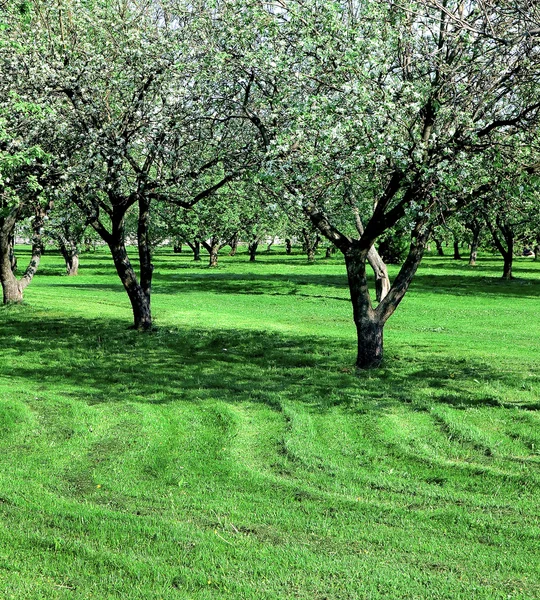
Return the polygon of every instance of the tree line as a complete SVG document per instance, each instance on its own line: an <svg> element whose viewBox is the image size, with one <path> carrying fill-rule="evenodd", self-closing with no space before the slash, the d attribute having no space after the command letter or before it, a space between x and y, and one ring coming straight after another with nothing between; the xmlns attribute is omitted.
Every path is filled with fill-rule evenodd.
<svg viewBox="0 0 540 600"><path fill-rule="evenodd" d="M383 327L406 294L430 239L437 243L450 234L458 239L465 229L478 244L480 230L487 229L505 260L505 277L509 277L516 242L538 246L538 122L540 114L540 8L530 0L512 1L402 0L398 1L244 0L6 0L0 3L0 277L5 302L17 302L39 266L43 223L47 219L67 262L77 260L73 243L87 227L106 245L132 306L135 329L151 329L152 248L163 234L196 247L202 243L216 262L220 246L242 236L254 253L265 232L297 228L308 248L322 238L344 255L358 342L357 367L378 367L383 357ZM31 216L33 247L31 263L19 280L14 274L13 235L18 222ZM402 260L398 275L390 282L384 259L398 240ZM368 268L375 272L375 299L369 291ZM136 257L128 255L129 236L136 237Z"/></svg>

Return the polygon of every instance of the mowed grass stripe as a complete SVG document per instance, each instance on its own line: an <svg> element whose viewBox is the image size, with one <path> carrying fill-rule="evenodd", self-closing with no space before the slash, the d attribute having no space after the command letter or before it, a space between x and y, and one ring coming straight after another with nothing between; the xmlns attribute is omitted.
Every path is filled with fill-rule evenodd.
<svg viewBox="0 0 540 600"><path fill-rule="evenodd" d="M309 265L301 255L264 254L251 266L243 253L223 260L216 272L193 264L189 255L157 251L154 305L158 330L146 336L129 330L129 304L104 252L82 256L81 278L63 278L60 257L46 254L43 271L27 290L27 306L0 309L0 590L3 598L220 599L539 598L538 409L540 405L536 307L540 290L540 264L518 262L516 282L498 283L498 261L488 258L476 268L429 256L408 296L386 329L388 360L381 370L356 375L352 367L355 344L343 266L337 258Z"/></svg>

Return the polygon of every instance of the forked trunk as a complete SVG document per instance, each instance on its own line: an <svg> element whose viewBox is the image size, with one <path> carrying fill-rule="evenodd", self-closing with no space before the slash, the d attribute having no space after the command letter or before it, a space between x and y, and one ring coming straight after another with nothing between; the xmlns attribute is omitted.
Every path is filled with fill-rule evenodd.
<svg viewBox="0 0 540 600"><path fill-rule="evenodd" d="M151 273L146 272L148 265L141 264L141 282L145 283L140 285L126 250L124 230L124 218L125 210L120 208L117 214L113 215L111 235L107 236L107 240L117 273L128 295L132 307L133 317L133 328L137 330L148 330L152 328L150 287ZM145 259L145 250L139 247L139 256ZM145 215L143 215L142 232L144 236L144 221ZM141 233L139 229L139 246L141 243Z"/></svg>
<svg viewBox="0 0 540 600"><path fill-rule="evenodd" d="M441 240L439 239L434 239L436 245L437 251L438 256L444 256L444 252Z"/></svg>
<svg viewBox="0 0 540 600"><path fill-rule="evenodd" d="M514 232L512 226L506 223L498 216L497 216L494 224L490 219L486 218L486 223L491 232L494 243L503 258L503 271L502 278L508 280L513 278L512 272L512 268L514 248Z"/></svg>
<svg viewBox="0 0 540 600"><path fill-rule="evenodd" d="M17 217L17 211L15 211L7 218L3 219L0 237L0 279L3 290L3 300L4 304L15 303L19 303L23 301L23 291L29 285L38 269L42 252L42 230L45 216L52 205L51 201L45 208L38 204L35 208L35 212L32 224L33 233L32 240L32 253L30 261L26 270L20 280L17 280L13 272L13 259L11 255L13 246L11 241Z"/></svg>
<svg viewBox="0 0 540 600"><path fill-rule="evenodd" d="M363 257L352 251L344 255L345 259L352 305L353 305L353 317L357 333L357 352L356 367L360 369L376 368L380 365L383 357L383 333L384 321L372 308L366 273L366 266L367 254Z"/></svg>
<svg viewBox="0 0 540 600"><path fill-rule="evenodd" d="M127 293L132 307L134 324L133 322L133 328L139 330L146 330L151 329L152 325L150 297L146 295L138 282L125 248L124 240L118 240L109 246L117 272L124 287Z"/></svg>
<svg viewBox="0 0 540 600"><path fill-rule="evenodd" d="M228 242L221 240L217 237L211 237L208 241L202 240L201 243L205 249L209 254L209 267L213 268L217 267L218 261L218 253Z"/></svg>
<svg viewBox="0 0 540 600"><path fill-rule="evenodd" d="M192 251L194 256L193 260L195 261L199 261L201 260L200 255L200 247L201 245L199 240L196 239L192 242L188 241L186 242Z"/></svg>

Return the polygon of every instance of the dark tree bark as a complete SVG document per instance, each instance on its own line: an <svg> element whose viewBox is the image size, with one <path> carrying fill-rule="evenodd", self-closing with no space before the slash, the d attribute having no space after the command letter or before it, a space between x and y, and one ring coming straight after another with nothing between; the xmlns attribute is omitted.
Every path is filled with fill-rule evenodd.
<svg viewBox="0 0 540 600"><path fill-rule="evenodd" d="M540 244L536 244L533 249L534 255L535 256L534 260L537 261L540 254Z"/></svg>
<svg viewBox="0 0 540 600"><path fill-rule="evenodd" d="M237 231L232 237L229 244L231 248L231 252L230 250L229 256L235 256L237 252L239 241L239 235Z"/></svg>
<svg viewBox="0 0 540 600"><path fill-rule="evenodd" d="M11 265L11 269L14 274L17 272L17 258L15 254L14 248L15 244L15 237L14 232L13 230L10 236L9 234L9 241L8 239L9 247L9 253Z"/></svg>
<svg viewBox="0 0 540 600"><path fill-rule="evenodd" d="M251 262L255 262L256 258L256 253L260 242L260 238L255 236L254 236L248 246L248 250L250 257L249 261Z"/></svg>
<svg viewBox="0 0 540 600"><path fill-rule="evenodd" d="M186 241L187 245L189 246L192 251L194 256L193 260L195 261L199 261L201 260L200 255L200 245L201 247L200 240L196 239L191 242L192 241Z"/></svg>
<svg viewBox="0 0 540 600"><path fill-rule="evenodd" d="M182 251L182 243L180 240L176 240L173 245L173 252L176 253L181 253Z"/></svg>
<svg viewBox="0 0 540 600"><path fill-rule="evenodd" d="M437 252L438 256L444 256L444 252L441 240L437 238L433 238L436 245Z"/></svg>
<svg viewBox="0 0 540 600"><path fill-rule="evenodd" d="M275 237L272 237L270 241L267 245L266 252L269 253L271 252L271 248L273 244L274 246L275 241Z"/></svg>
<svg viewBox="0 0 540 600"><path fill-rule="evenodd" d="M110 250L117 273L129 298L133 314L133 329L144 331L152 329L151 302L151 285L153 270L153 265L151 261L151 247L149 242L148 229L150 200L141 190L127 197L118 195L113 190L109 192L109 196L112 208L104 207L110 219L110 231L106 228L97 215L90 219L90 224L107 244ZM140 283L126 251L125 216L129 208L138 203L138 227L137 231L139 260L140 264ZM86 205L75 197L75 201L83 211L87 210Z"/></svg>
<svg viewBox="0 0 540 600"><path fill-rule="evenodd" d="M453 248L454 252L453 259L456 260L461 260L462 258L460 253L459 242L457 239L454 239L453 244Z"/></svg>
<svg viewBox="0 0 540 600"><path fill-rule="evenodd" d="M341 232L328 221L325 214L312 204L304 205L304 211L316 228L344 254L358 342L356 367L360 369L378 368L383 358L383 329L387 320L394 312L406 293L423 256L431 232L424 220L419 220L412 231L409 252L395 280L375 309L372 304L366 273L366 265L370 251L377 236L394 225L402 216L409 195L414 198L415 189L411 187L406 193L401 205L385 214L380 209L384 208L384 203L379 203L372 218L364 229L361 221L357 219L357 229L363 232L358 240L354 240Z"/></svg>
<svg viewBox="0 0 540 600"><path fill-rule="evenodd" d="M144 286L138 282L136 275L126 250L125 241L124 218L125 211L114 211L113 214L111 231L106 240L110 249L114 264L118 275L127 293L132 307L133 315L133 328L137 330L149 330L152 326L152 322L150 300L150 289L147 272L143 273L143 269L141 265L141 283L144 279Z"/></svg>
<svg viewBox="0 0 540 600"><path fill-rule="evenodd" d="M289 255L292 253L292 243L289 237L285 239L286 250L286 254Z"/></svg>
<svg viewBox="0 0 540 600"><path fill-rule="evenodd" d="M486 216L486 223L491 234L494 243L503 258L503 271L502 278L508 280L513 279L512 269L513 265L513 260L515 237L513 229L510 224L505 222L498 216L493 221Z"/></svg>

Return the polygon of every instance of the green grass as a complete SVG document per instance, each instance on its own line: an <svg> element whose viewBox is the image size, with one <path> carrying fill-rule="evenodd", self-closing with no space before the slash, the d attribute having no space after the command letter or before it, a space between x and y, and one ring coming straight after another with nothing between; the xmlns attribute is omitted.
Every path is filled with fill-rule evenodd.
<svg viewBox="0 0 540 600"><path fill-rule="evenodd" d="M501 281L499 261L485 258L475 269L449 258L428 257L408 295L385 329L386 361L381 370L354 373L354 333L343 265L337 257L309 265L301 255L263 254L254 265L242 255L221 258L217 271L194 265L189 255L160 250L157 255L153 305L158 330L147 335L132 331L129 303L104 252L82 256L80 276L65 278L60 256L45 255L42 270L26 291L26 305L0 309L0 599L304 599L453 598L540 598L540 416L540 263L518 259L513 282Z"/></svg>

